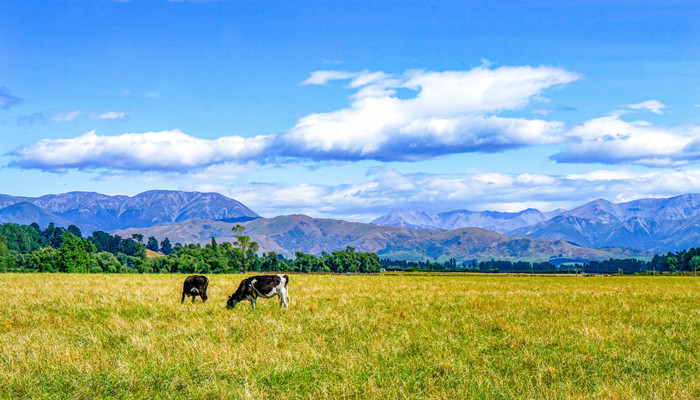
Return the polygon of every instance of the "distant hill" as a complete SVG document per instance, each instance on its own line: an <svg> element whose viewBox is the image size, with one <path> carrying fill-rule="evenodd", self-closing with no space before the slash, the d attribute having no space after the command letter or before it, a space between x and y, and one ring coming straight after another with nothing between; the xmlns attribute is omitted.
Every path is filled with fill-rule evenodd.
<svg viewBox="0 0 700 400"><path fill-rule="evenodd" d="M298 251L317 255L326 252L344 249L349 246L363 252L375 252L381 257L396 259L418 260L427 258L443 260L453 257L461 261L475 259L483 260L492 259L543 261L554 257L599 260L615 257L645 257L651 254L629 249L590 249L559 240L518 237L512 238L496 232L478 228L465 228L453 230L425 230L367 224L328 219L316 219L302 215L289 215L266 219L261 218L243 223L246 228L245 233L259 243L261 252L273 251L290 258ZM168 237L172 243L210 243L212 236L220 243L224 241L235 241L230 231L234 224L200 219L191 220L138 229L134 228L116 232L121 236L129 237L134 233L142 233L145 237L153 236L160 241Z"/></svg>
<svg viewBox="0 0 700 400"><path fill-rule="evenodd" d="M493 230L511 236L525 236L537 238L547 238L568 241L587 247L629 247L658 252L676 251L687 248L700 246L700 194L686 194L678 196L658 199L643 199L616 204L603 199L599 199L570 210L559 210L549 213L543 213L533 208L516 213L500 213L491 211L475 212L460 210L438 214L410 211L392 212L373 221L374 224L400 226L422 229L455 229L461 227L479 227Z"/></svg>
<svg viewBox="0 0 700 400"><path fill-rule="evenodd" d="M87 234L95 230L111 231L133 227L146 227L167 222L178 222L193 218L199 218L232 222L252 220L260 216L240 202L217 193L210 193L152 190L133 196L110 196L92 192L73 192L62 194L41 196L36 198L0 195L0 221L7 222L27 223L36 222L44 228L50 221L63 227L74 224Z"/></svg>
<svg viewBox="0 0 700 400"><path fill-rule="evenodd" d="M49 212L28 202L19 202L0 209L0 223L16 223L25 225L29 225L35 222L42 227L46 227L49 223L53 222L57 226L68 227L72 222Z"/></svg>
<svg viewBox="0 0 700 400"><path fill-rule="evenodd" d="M371 222L376 225L405 227L419 229L455 229L467 227L477 227L491 230L502 233L506 233L518 228L530 226L539 222L545 221L559 214L560 211L545 213L532 208L515 213L490 211L477 212L466 210L458 210L435 214L422 211L401 210L393 211Z"/></svg>

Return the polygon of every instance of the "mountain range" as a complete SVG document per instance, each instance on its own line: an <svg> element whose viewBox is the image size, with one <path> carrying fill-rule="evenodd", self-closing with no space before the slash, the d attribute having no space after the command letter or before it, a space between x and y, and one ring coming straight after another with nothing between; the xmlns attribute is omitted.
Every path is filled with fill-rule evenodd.
<svg viewBox="0 0 700 400"><path fill-rule="evenodd" d="M410 227L420 229L454 229L458 227L479 227L493 230L511 236L526 236L536 238L548 238L569 241L582 246L595 248L611 246L628 247L658 252L676 251L697 246L700 238L700 194L685 194L668 198L643 199L615 204L603 199L596 200L570 210L558 210L550 212L541 212L535 209L529 209L515 213L502 213L490 211L476 212L460 210L436 214L403 210L391 212L371 222L374 224Z"/></svg>
<svg viewBox="0 0 700 400"><path fill-rule="evenodd" d="M217 193L211 193L153 190L133 196L112 196L91 192L71 192L63 194L41 196L35 198L0 195L0 223L9 222L28 224L35 222L44 227L50 222L65 227L71 224L76 225L87 235L98 229L106 232L134 227L147 227L166 222L178 222L193 218L197 218L233 222L246 221L261 217L240 202Z"/></svg>
<svg viewBox="0 0 700 400"><path fill-rule="evenodd" d="M350 246L361 252L373 252L384 258L412 260L430 259L442 261L453 257L459 261L488 259L542 261L558 258L584 260L600 260L610 258L648 257L652 255L638 250L616 248L596 249L586 248L561 240L518 237L513 238L493 231L479 228L464 228L452 230L425 230L325 219L317 219L302 215L287 215L270 218L260 218L242 223L246 234L259 244L261 252L273 251L286 257L293 257L296 251L312 254L344 249ZM136 233L152 236L159 240L168 237L171 242L207 244L214 238L218 243L235 241L231 229L235 224L218 221L196 219L144 228L133 228L115 232L124 238Z"/></svg>
<svg viewBox="0 0 700 400"><path fill-rule="evenodd" d="M111 196L90 192L73 192L34 198L0 195L0 223L9 222L28 224L36 222L43 228L51 222L60 226L76 225L87 235L96 229L129 237L133 232L156 237L159 241L167 237L174 243L207 243L213 236L218 241L233 241L231 227L236 223L243 223L249 236L260 244L261 250L292 256L297 251L314 254L342 249L350 245L361 251L371 251L390 258L417 259L425 258L440 259L454 257L460 260L481 259L541 260L551 258L599 259L609 257L636 256L647 257L653 252L675 251L696 246L700 238L700 194L688 194L662 199L645 199L616 204L602 199L596 200L573 209L544 212L534 209L511 213L505 212L459 210L436 214L420 211L396 211L379 218L370 224L292 215L264 219L240 202L217 193L209 193L153 190L133 196Z"/></svg>

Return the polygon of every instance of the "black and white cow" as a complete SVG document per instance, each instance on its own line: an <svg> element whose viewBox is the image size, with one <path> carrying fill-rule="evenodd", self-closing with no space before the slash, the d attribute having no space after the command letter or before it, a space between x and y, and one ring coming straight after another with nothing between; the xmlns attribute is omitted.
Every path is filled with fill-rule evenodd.
<svg viewBox="0 0 700 400"><path fill-rule="evenodd" d="M276 275L269 275L255 276L244 279L239 285L238 289L228 299L227 308L234 308L240 302L245 300L250 301L253 309L255 309L256 301L258 297L268 298L278 295L280 307L288 308L288 287L289 277L286 275L278 274Z"/></svg>
<svg viewBox="0 0 700 400"><path fill-rule="evenodd" d="M204 303L208 298L206 293L208 286L209 281L207 277L200 275L191 275L186 278L183 285L182 299L180 303L184 302L186 296L192 296L192 302L194 303L196 296L200 296Z"/></svg>

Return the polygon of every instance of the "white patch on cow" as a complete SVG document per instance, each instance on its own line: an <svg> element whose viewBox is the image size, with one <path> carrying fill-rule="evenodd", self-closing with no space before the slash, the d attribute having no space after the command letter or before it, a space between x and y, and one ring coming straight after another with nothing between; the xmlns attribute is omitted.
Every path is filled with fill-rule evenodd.
<svg viewBox="0 0 700 400"><path fill-rule="evenodd" d="M280 297L280 307L288 308L288 297L286 285L288 280L281 274L276 274L280 279L280 283L276 286L272 288L269 292L263 293L253 286L258 296L265 298L270 298L276 295ZM254 303L252 300L251 302L254 308ZM251 283L255 284L255 279Z"/></svg>

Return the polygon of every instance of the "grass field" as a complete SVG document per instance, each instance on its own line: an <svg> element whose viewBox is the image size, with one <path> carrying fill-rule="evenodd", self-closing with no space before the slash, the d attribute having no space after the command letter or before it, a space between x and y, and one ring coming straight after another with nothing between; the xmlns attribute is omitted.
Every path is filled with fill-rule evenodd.
<svg viewBox="0 0 700 400"><path fill-rule="evenodd" d="M165 398L180 399L253 398L260 399L379 398L494 399L545 398L616 399L700 399L700 280L692 277L528 277L457 275L424 276L414 275L343 276L335 275L290 275L290 309L279 309L277 299L261 299L255 312L247 302L229 311L223 305L243 275L210 275L209 301L179 304L183 275L112 275L0 274L0 285L4 295L0 303L0 398Z"/></svg>

